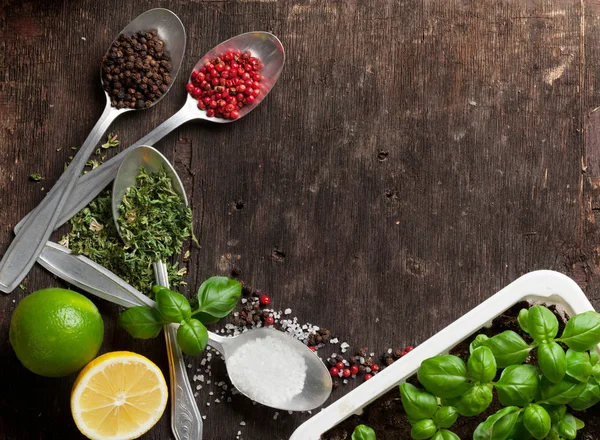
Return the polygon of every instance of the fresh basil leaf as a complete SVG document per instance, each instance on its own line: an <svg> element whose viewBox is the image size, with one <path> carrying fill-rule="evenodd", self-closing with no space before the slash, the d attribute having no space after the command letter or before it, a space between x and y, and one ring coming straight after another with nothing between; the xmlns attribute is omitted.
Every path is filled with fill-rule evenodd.
<svg viewBox="0 0 600 440"><path fill-rule="evenodd" d="M590 350L600 343L600 314L593 311L588 311L574 316L568 321L561 337L559 340L564 343L570 348L576 351L585 351Z"/></svg>
<svg viewBox="0 0 600 440"><path fill-rule="evenodd" d="M555 338L558 332L558 320L554 314L547 308L543 306L538 305L530 308L528 314L527 326L529 335L538 343L548 342Z"/></svg>
<svg viewBox="0 0 600 440"><path fill-rule="evenodd" d="M431 419L438 408L438 403L435 396L408 383L403 383L400 387L401 402L406 413L410 420L414 420Z"/></svg>
<svg viewBox="0 0 600 440"><path fill-rule="evenodd" d="M157 306L156 306L162 317L166 322L179 323L191 317L191 309L188 301L184 296L179 293L163 287L158 286L154 286L153 289Z"/></svg>
<svg viewBox="0 0 600 440"><path fill-rule="evenodd" d="M445 429L443 429L436 433L432 439L433 440L460 440L460 439L457 435L450 431Z"/></svg>
<svg viewBox="0 0 600 440"><path fill-rule="evenodd" d="M583 391L578 397L573 400L569 401L569 406L574 410L578 411L582 411L590 408L600 402L600 387L594 378L590 378L585 387Z"/></svg>
<svg viewBox="0 0 600 440"><path fill-rule="evenodd" d="M490 382L495 378L497 369L496 365L496 361L492 352L488 347L482 346L475 349L470 356L467 363L467 369L472 379L477 382L484 383Z"/></svg>
<svg viewBox="0 0 600 440"><path fill-rule="evenodd" d="M478 334L475 338L471 343L469 347L471 354L477 348L483 345L484 341L486 341L490 338L487 335L483 334Z"/></svg>
<svg viewBox="0 0 600 440"><path fill-rule="evenodd" d="M586 386L587 385L567 376L565 376L562 381L555 385L546 378L542 376L541 385L541 403L545 403L551 405L559 405L566 404L578 397L582 393Z"/></svg>
<svg viewBox="0 0 600 440"><path fill-rule="evenodd" d="M437 427L442 428L450 428L456 421L459 415L459 411L455 408L451 406L443 406L438 409L434 414L433 419Z"/></svg>
<svg viewBox="0 0 600 440"><path fill-rule="evenodd" d="M411 437L416 440L422 440L429 439L437 433L438 429L433 419L424 419L420 420L413 425L411 431Z"/></svg>
<svg viewBox="0 0 600 440"><path fill-rule="evenodd" d="M577 426L577 419L573 416L571 414L567 413L561 421L557 425L557 430L558 434L566 439L572 440L576 438L578 429Z"/></svg>
<svg viewBox="0 0 600 440"><path fill-rule="evenodd" d="M561 440L561 438L558 434L555 426L553 426L549 434L546 438L545 440Z"/></svg>
<svg viewBox="0 0 600 440"><path fill-rule="evenodd" d="M368 426L363 424L356 426L352 435L351 440L376 440L376 435L374 430Z"/></svg>
<svg viewBox="0 0 600 440"><path fill-rule="evenodd" d="M523 423L525 427L534 438L538 440L544 440L549 433L551 428L551 420L550 416L542 406L535 404L530 404L524 409L523 416Z"/></svg>
<svg viewBox="0 0 600 440"><path fill-rule="evenodd" d="M177 333L177 341L184 354L191 355L199 355L205 348L208 342L208 332L205 326L199 321L194 319L190 319L183 322L179 327Z"/></svg>
<svg viewBox="0 0 600 440"><path fill-rule="evenodd" d="M148 306L137 306L126 309L119 317L119 326L125 329L132 337L139 339L146 339L155 338L161 331L165 323L156 309Z"/></svg>
<svg viewBox="0 0 600 440"><path fill-rule="evenodd" d="M599 363L600 358L597 351L594 349L590 349L589 353L590 359L591 364L594 366Z"/></svg>
<svg viewBox="0 0 600 440"><path fill-rule="evenodd" d="M566 373L573 378L581 382L587 382L592 373L592 365L589 354L588 352L577 352L570 349L566 352L567 369Z"/></svg>
<svg viewBox="0 0 600 440"><path fill-rule="evenodd" d="M581 420L574 416L572 416L575 421L575 425L577 430L580 430L584 428L585 427L585 423Z"/></svg>
<svg viewBox="0 0 600 440"><path fill-rule="evenodd" d="M539 387L539 371L535 366L529 365L513 365L504 369L500 378L494 385L498 393L498 397L501 403L506 406L518 406L522 407L534 400Z"/></svg>
<svg viewBox="0 0 600 440"><path fill-rule="evenodd" d="M446 405L451 405L458 409L460 414L467 417L479 415L487 409L493 400L493 395L491 386L487 385L475 385L464 394L463 395L453 399L443 399L442 402Z"/></svg>
<svg viewBox="0 0 600 440"><path fill-rule="evenodd" d="M591 374L596 380L596 381L600 383L600 364L596 364L594 365L593 365Z"/></svg>
<svg viewBox="0 0 600 440"><path fill-rule="evenodd" d="M561 381L566 374L567 366L567 358L564 351L560 345L556 342L544 343L542 342L538 347L538 364L544 376L553 383L557 383Z"/></svg>
<svg viewBox="0 0 600 440"><path fill-rule="evenodd" d="M567 407L564 405L553 405L541 404L541 406L547 411L551 418L552 425L556 425L563 418L566 413Z"/></svg>
<svg viewBox="0 0 600 440"><path fill-rule="evenodd" d="M528 320L529 310L527 309L521 309L518 315L517 319L519 324L521 328L524 332L529 333L528 328Z"/></svg>
<svg viewBox="0 0 600 440"><path fill-rule="evenodd" d="M526 430L523 420L523 413L521 412L518 417L516 422L511 432L507 438L511 440L531 440L532 438L531 434Z"/></svg>
<svg viewBox="0 0 600 440"><path fill-rule="evenodd" d="M463 360L456 356L450 355L440 355L428 359L423 362L417 373L419 381L426 389L438 397L447 398L457 397L463 394L473 386L470 384L466 366Z"/></svg>
<svg viewBox="0 0 600 440"><path fill-rule="evenodd" d="M237 304L241 296L242 286L238 281L225 277L212 277L203 282L198 291L198 309L194 311L193 318L197 319L204 316L204 320L206 323L206 315L210 315L214 318L222 318L230 314Z"/></svg>
<svg viewBox="0 0 600 440"><path fill-rule="evenodd" d="M491 349L495 357L498 368L505 368L511 365L517 365L524 362L532 348L516 333L513 331L507 330L483 342L482 345L483 345Z"/></svg>
<svg viewBox="0 0 600 440"><path fill-rule="evenodd" d="M521 409L515 406L511 406L502 409L489 417L477 427L473 435L473 440L507 440L517 422Z"/></svg>

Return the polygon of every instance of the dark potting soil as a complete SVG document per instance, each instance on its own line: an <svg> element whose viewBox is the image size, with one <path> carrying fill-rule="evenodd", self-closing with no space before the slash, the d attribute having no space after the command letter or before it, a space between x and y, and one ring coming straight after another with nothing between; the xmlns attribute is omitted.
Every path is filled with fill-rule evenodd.
<svg viewBox="0 0 600 440"><path fill-rule="evenodd" d="M360 424L368 425L376 432L377 440L411 440L410 433L411 427L402 406L400 398L399 388L395 387L376 401L367 407L360 416L355 415L347 419L321 436L321 440L350 440L355 427ZM490 337L507 330L513 330L522 336L526 341L531 342L530 337L522 331L517 322L517 317L520 309L530 307L526 301L512 307L494 320L491 327L482 329L471 337L454 347L451 353L466 361L469 355L469 346L478 333L483 333ZM474 431L479 424L502 407L494 392L494 400L488 409L481 415L474 417L460 417L451 429L455 433L462 439L471 439ZM586 423L584 429L578 431L577 440L600 440L600 404L585 411L569 411ZM562 330L566 317L550 307L559 318L560 328L559 335ZM415 374L407 382L420 387ZM535 357L531 356L528 362L536 363Z"/></svg>

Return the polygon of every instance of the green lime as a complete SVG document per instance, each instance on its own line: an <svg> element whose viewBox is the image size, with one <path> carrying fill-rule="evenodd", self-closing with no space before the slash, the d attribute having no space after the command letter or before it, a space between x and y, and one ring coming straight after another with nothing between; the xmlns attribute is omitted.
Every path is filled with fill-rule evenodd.
<svg viewBox="0 0 600 440"><path fill-rule="evenodd" d="M12 316L9 335L10 342L18 358L25 367L37 374L49 377L59 377L71 374L79 370L93 359L99 350L103 340L104 324L98 309L89 299L73 291L57 288L50 288L33 292L19 303Z"/></svg>

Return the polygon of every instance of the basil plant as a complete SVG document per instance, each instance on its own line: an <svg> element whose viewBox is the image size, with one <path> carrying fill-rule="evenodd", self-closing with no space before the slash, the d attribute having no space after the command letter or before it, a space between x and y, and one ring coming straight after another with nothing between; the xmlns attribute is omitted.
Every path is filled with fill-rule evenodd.
<svg viewBox="0 0 600 440"><path fill-rule="evenodd" d="M494 399L494 389L498 400L504 407L479 424L473 435L473 440L483 440L576 439L577 431L583 428L583 422L567 411L569 407L573 411L585 410L600 402L600 362L594 347L600 343L600 313L587 312L573 316L567 323L559 338L559 321L549 308L537 305L520 311L518 318L519 326L533 339L530 344L514 331L506 331L495 336L478 335L470 345L470 355L466 363L461 358L451 355L440 355L425 360L417 372L417 379L424 389L405 383L400 386L402 404L412 426L411 437L416 440L425 439L443 440L460 439L450 429L459 416L471 417L480 415L488 409ZM526 362L533 351L537 353L537 365Z"/></svg>

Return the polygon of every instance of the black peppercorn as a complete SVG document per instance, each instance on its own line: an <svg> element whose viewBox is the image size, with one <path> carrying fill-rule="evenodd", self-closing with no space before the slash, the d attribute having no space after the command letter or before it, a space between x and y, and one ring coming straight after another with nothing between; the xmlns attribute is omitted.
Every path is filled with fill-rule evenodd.
<svg viewBox="0 0 600 440"><path fill-rule="evenodd" d="M111 105L120 108L142 108L150 106L168 90L168 85L172 82L170 58L167 52L163 51L164 43L159 37L157 30L151 30L147 32L139 32L133 35L129 34L123 34L118 37L102 60L103 88L115 99L111 99Z"/></svg>

